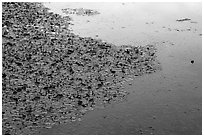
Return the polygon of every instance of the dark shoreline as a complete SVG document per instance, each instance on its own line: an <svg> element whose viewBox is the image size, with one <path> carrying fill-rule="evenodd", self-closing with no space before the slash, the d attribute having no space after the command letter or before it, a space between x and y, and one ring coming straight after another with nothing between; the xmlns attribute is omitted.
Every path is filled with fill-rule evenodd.
<svg viewBox="0 0 204 137"><path fill-rule="evenodd" d="M43 127L49 128L54 125L70 121L79 120L88 110L93 108L98 105L103 105L122 100L128 93L122 90L120 82L131 75L138 76L153 73L160 69L160 65L156 59L156 48L152 45L135 47L131 46L125 46L117 47L112 44L88 37L84 38L74 34L69 30L70 18L61 16L50 12L39 3L25 3L13 2L10 3L2 2L2 44L3 50L2 59L3 63L2 82L2 126L3 134L34 134L36 129Z"/></svg>

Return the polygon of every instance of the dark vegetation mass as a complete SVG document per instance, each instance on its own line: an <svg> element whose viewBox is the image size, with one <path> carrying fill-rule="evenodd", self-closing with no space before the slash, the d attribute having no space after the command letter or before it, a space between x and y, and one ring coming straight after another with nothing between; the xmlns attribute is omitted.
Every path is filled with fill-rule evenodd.
<svg viewBox="0 0 204 137"><path fill-rule="evenodd" d="M136 77L148 73L152 73L158 70L160 66L156 59L156 48L152 45L134 47L136 46L122 46L118 47L112 44L99 40L88 37L81 37L74 34L69 30L70 20L69 16L63 17L48 11L41 3L3 2L2 5L2 130L3 134L34 134L38 128L50 128L56 124L78 120L80 121L82 116L88 111L100 106L113 102L123 100L128 93L121 88L121 82L130 75Z"/></svg>

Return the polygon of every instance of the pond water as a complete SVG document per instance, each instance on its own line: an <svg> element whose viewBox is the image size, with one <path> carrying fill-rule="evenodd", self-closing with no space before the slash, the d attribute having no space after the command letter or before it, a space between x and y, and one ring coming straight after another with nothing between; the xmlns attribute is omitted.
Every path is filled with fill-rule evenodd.
<svg viewBox="0 0 204 137"><path fill-rule="evenodd" d="M146 75L130 81L124 84L125 90L131 93L127 99L120 103L116 104L112 104L103 109L97 109L88 113L80 122L70 123L56 126L50 129L42 129L39 134L201 134L202 132L202 43L202 3L90 3L86 3L43 3L46 7L50 8L52 12L65 16L61 9L68 8L82 8L96 10L101 14L90 16L81 16L73 14L68 15L73 19L71 27L74 33L84 37L91 37L109 42L118 45L129 44L134 46L152 44L156 46L158 50L157 57L162 66L162 70L154 74ZM192 19L180 22L176 20L185 18Z"/></svg>

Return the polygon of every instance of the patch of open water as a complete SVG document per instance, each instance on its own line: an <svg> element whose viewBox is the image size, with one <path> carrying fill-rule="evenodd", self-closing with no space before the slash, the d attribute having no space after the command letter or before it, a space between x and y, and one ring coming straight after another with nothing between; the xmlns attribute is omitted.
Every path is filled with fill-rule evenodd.
<svg viewBox="0 0 204 137"><path fill-rule="evenodd" d="M92 16L84 16L70 15L73 19L73 24L72 28L74 33L84 37L89 36L95 38L99 38L117 45L129 44L137 46L139 45L154 44L158 50L157 56L162 66L162 71L154 74L148 75L132 80L132 84L124 84L124 86L130 94L125 102L111 105L103 109L95 110L89 113L84 118L81 123L60 125L51 129L41 131L42 134L201 134L202 116L201 112L202 96L202 23L201 3L114 3L45 3L46 6L56 13L63 15L61 8L85 8L98 11L100 14ZM181 22L175 21L184 18L192 19L190 20ZM194 63L190 63L193 59Z"/></svg>

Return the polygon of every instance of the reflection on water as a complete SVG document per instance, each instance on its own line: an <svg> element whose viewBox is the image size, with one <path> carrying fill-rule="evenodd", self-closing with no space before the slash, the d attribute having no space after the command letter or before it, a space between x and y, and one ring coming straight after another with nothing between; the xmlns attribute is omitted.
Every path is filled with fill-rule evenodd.
<svg viewBox="0 0 204 137"><path fill-rule="evenodd" d="M61 9L66 8L88 8L100 12L101 14L94 16L85 16L83 17L75 15L70 15L73 19L73 24L72 28L76 34L83 36L89 36L96 37L97 34L99 38L106 40L115 44L135 44L139 42L147 42L153 41L158 38L158 32L162 33L167 32L171 33L173 31L167 31L170 30L183 29L183 30L191 28L195 34L195 28L197 34L201 33L201 5L198 3L124 3L126 4L118 3L46 3L45 5L49 7L53 11L62 15L67 15L62 13ZM199 23L195 24L189 22L185 23L180 23L176 22L176 20L184 17L189 18L193 21Z"/></svg>

